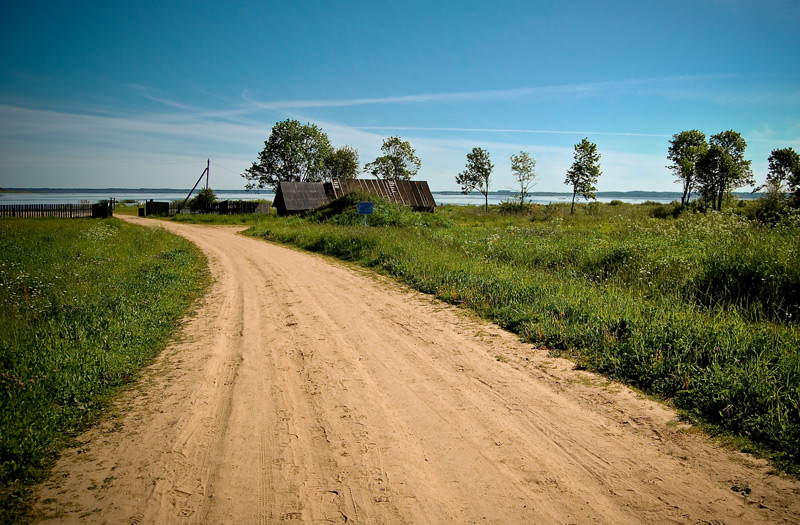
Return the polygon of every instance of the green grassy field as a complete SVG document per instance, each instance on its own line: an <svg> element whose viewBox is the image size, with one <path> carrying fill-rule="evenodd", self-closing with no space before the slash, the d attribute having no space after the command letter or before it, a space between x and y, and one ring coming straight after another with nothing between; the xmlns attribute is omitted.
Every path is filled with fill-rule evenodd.
<svg viewBox="0 0 800 525"><path fill-rule="evenodd" d="M574 359L579 366L595 370L672 401L689 417L744 437L773 451L772 457L792 472L800 461L800 333L797 322L800 311L800 238L797 226L766 228L732 213L688 214L666 219L651 218L664 209L656 205L582 205L572 217L564 205L534 206L520 214L502 214L504 207L496 207L488 213L473 207L442 207L432 214L418 214L378 201L369 229L359 226L361 219L354 211L353 201L367 197L358 195L348 202L337 203L308 217L268 218L250 230L249 234L318 251L383 271L422 291L473 310L520 335L523 339Z"/></svg>
<svg viewBox="0 0 800 525"><path fill-rule="evenodd" d="M44 473L55 452L70 437L90 423L114 392L134 379L141 366L148 364L163 347L191 302L201 293L208 280L205 258L187 241L162 230L134 226L115 219L0 219L0 521L14 521L30 484Z"/></svg>

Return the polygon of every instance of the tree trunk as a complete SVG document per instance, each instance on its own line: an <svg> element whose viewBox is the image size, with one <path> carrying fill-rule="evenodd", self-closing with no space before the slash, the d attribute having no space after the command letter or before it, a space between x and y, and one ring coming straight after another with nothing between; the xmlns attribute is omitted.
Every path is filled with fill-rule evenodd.
<svg viewBox="0 0 800 525"><path fill-rule="evenodd" d="M484 193L485 199L485 211L489 212L488 211L488 191Z"/></svg>
<svg viewBox="0 0 800 525"><path fill-rule="evenodd" d="M576 190L574 190L572 198L572 202L570 214L574 214L574 204L575 202Z"/></svg>

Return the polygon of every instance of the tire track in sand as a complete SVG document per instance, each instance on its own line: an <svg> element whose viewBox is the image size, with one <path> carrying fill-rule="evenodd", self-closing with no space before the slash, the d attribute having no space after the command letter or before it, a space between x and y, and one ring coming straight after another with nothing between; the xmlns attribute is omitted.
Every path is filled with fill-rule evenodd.
<svg viewBox="0 0 800 525"><path fill-rule="evenodd" d="M134 222L167 228L192 240L207 254L215 282L210 293L186 321L178 338L144 374L137 387L120 397L105 421L82 436L77 447L64 452L48 481L37 488L36 521L60 523L472 523L739 523L800 521L800 483L770 474L768 465L749 456L728 451L676 421L674 412L603 378L587 373L459 310L343 264L236 234L236 228L197 226L130 218ZM731 490L734 486L750 486L749 498Z"/></svg>

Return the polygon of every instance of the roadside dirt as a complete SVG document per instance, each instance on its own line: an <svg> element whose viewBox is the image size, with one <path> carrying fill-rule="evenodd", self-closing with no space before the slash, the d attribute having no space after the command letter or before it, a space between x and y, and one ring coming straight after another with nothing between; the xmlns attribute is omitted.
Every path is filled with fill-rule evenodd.
<svg viewBox="0 0 800 525"><path fill-rule="evenodd" d="M332 523L793 523L800 521L800 483L774 474L763 461L724 449L677 420L674 412L624 387L583 371L459 310L375 276L327 259L238 235L235 228L184 225L129 218L135 222L167 228L195 242L208 256L215 282L210 293L185 322L180 336L143 375L137 386L118 400L105 421L82 436L77 447L64 452L50 479L37 488L36 515L40 523L277 523L286 521Z"/></svg>

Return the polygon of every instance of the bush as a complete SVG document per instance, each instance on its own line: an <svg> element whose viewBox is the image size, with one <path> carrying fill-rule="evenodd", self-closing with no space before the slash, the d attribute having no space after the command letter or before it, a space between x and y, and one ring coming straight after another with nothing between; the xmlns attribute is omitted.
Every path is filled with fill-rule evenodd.
<svg viewBox="0 0 800 525"><path fill-rule="evenodd" d="M531 221L548 221L558 215L560 208L564 206L552 203L545 205L531 205Z"/></svg>
<svg viewBox="0 0 800 525"><path fill-rule="evenodd" d="M190 200L190 208L193 213L203 212L207 212L211 210L213 205L216 201L216 196L213 190L209 188L203 188L195 197Z"/></svg>
<svg viewBox="0 0 800 525"><path fill-rule="evenodd" d="M526 203L521 203L517 201L506 200L493 207L495 209L502 215L521 215L530 213L531 205Z"/></svg>
<svg viewBox="0 0 800 525"><path fill-rule="evenodd" d="M672 203L664 205L659 205L651 210L650 215L652 217L661 219L668 218L676 218L684 211L684 207L677 201L673 201Z"/></svg>
<svg viewBox="0 0 800 525"><path fill-rule="evenodd" d="M766 193L750 206L747 213L749 217L767 225L774 225L782 221L787 215L789 211L789 200L779 186L772 185L768 185Z"/></svg>
<svg viewBox="0 0 800 525"><path fill-rule="evenodd" d="M449 223L445 217L435 213L416 212L406 206L393 203L381 197L360 190L356 190L333 201L327 205L301 215L302 218L321 223L328 223L345 226L355 226L364 224L364 217L358 213L358 202L373 202L373 214L367 216L367 225L372 226L436 226Z"/></svg>

